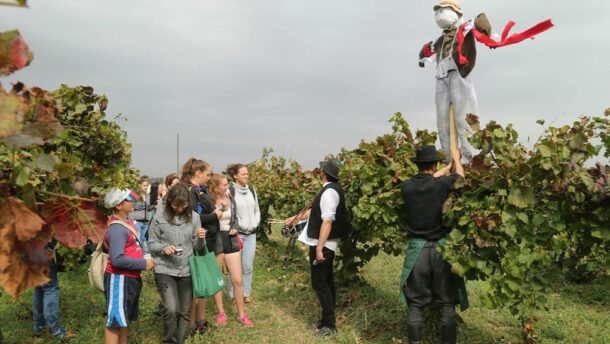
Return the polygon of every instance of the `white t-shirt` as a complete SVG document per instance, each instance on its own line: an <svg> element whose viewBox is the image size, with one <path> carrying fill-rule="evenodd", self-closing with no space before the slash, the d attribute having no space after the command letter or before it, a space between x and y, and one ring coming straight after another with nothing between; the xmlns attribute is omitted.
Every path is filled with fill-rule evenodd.
<svg viewBox="0 0 610 344"><path fill-rule="evenodd" d="M329 188L323 192L320 202L321 216L322 220L330 220L335 221L336 210L340 201L340 197L337 191L331 188ZM317 246L318 240L314 238L308 238L307 231L309 223L308 222L299 236L298 240L309 246ZM333 251L336 251L341 239L328 239L323 246ZM329 184L328 182L324 183L323 187Z"/></svg>

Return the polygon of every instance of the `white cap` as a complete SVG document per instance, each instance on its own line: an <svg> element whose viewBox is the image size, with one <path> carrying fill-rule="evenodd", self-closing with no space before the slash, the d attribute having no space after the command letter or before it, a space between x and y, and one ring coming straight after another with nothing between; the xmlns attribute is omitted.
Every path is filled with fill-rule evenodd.
<svg viewBox="0 0 610 344"><path fill-rule="evenodd" d="M111 209L123 201L131 194L131 190L127 189L124 189L112 188L106 195L104 200L106 207L111 208Z"/></svg>

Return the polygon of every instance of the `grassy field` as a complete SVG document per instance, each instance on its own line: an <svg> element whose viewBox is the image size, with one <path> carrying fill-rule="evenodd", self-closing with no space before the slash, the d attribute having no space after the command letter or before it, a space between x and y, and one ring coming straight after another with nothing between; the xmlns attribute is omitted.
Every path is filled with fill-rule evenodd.
<svg viewBox="0 0 610 344"><path fill-rule="evenodd" d="M248 329L242 327L234 319L236 310L228 306L228 326L213 329L203 337L195 337L191 343L404 343L405 310L398 298L397 286L403 257L378 256L364 269L365 283L341 290L338 296L338 321L339 333L327 339L314 339L311 325L319 316L319 305L309 285L308 268L304 252L298 247L291 260L285 260L285 239L275 237L266 245L259 244L255 262L254 303L246 310L256 326ZM536 314L539 320L536 325L538 343L610 343L610 284L571 285L558 281L554 293L549 297L548 310ZM93 290L87 282L84 265L75 271L59 274L61 289L61 309L62 323L72 335L70 343L103 343L103 295ZM483 283L470 282L468 286L472 307L461 315L464 321L459 330L458 343L520 343L520 327L517 320L505 310L494 310L483 308L478 299L485 291ZM0 297L0 324L7 343L46 343L51 341L51 337L33 338L31 327L31 290L13 302L5 294ZM159 298L150 272L143 275L144 289L140 303L141 319L130 328L130 343L160 343L163 321L153 313ZM213 313L210 302L209 311Z"/></svg>

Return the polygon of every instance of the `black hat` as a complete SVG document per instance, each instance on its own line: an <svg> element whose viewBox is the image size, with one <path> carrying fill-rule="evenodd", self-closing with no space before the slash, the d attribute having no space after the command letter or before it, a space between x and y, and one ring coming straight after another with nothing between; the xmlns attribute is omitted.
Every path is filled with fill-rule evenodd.
<svg viewBox="0 0 610 344"><path fill-rule="evenodd" d="M339 170L341 166L341 162L338 160L334 158L331 159L326 161L320 162L320 168L329 176L333 178L338 180L339 178Z"/></svg>
<svg viewBox="0 0 610 344"><path fill-rule="evenodd" d="M416 151L416 157L410 160L415 163L420 163L435 162L443 160L437 153L435 146L431 145L426 145L419 147Z"/></svg>

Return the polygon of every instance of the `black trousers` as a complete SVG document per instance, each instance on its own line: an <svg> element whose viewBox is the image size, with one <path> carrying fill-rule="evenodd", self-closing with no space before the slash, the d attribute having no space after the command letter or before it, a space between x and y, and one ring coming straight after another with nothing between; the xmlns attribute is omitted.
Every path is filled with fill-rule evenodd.
<svg viewBox="0 0 610 344"><path fill-rule="evenodd" d="M327 248L323 248L323 254L326 259L315 266L312 264L316 259L316 246L310 246L309 254L309 258L311 269L311 280L312 286L318 297L322 310L322 317L321 319L322 325L331 328L336 328L335 317L336 292L334 280L333 267L335 252Z"/></svg>
<svg viewBox="0 0 610 344"><path fill-rule="evenodd" d="M163 327L164 331L162 344L180 344L184 342L189 330L189 325L191 305L193 292L192 291L192 281L191 276L179 277L156 273L155 276L157 287L161 297L161 303L163 307Z"/></svg>
<svg viewBox="0 0 610 344"><path fill-rule="evenodd" d="M457 315L455 309L455 305L458 299L457 291L451 271L451 267L436 250L436 242L429 242L423 248L404 287L408 305L408 311L407 320L409 341L413 342L422 341L421 329L424 321L424 309L430 305L440 310L441 343L454 343L456 339L457 321Z"/></svg>

